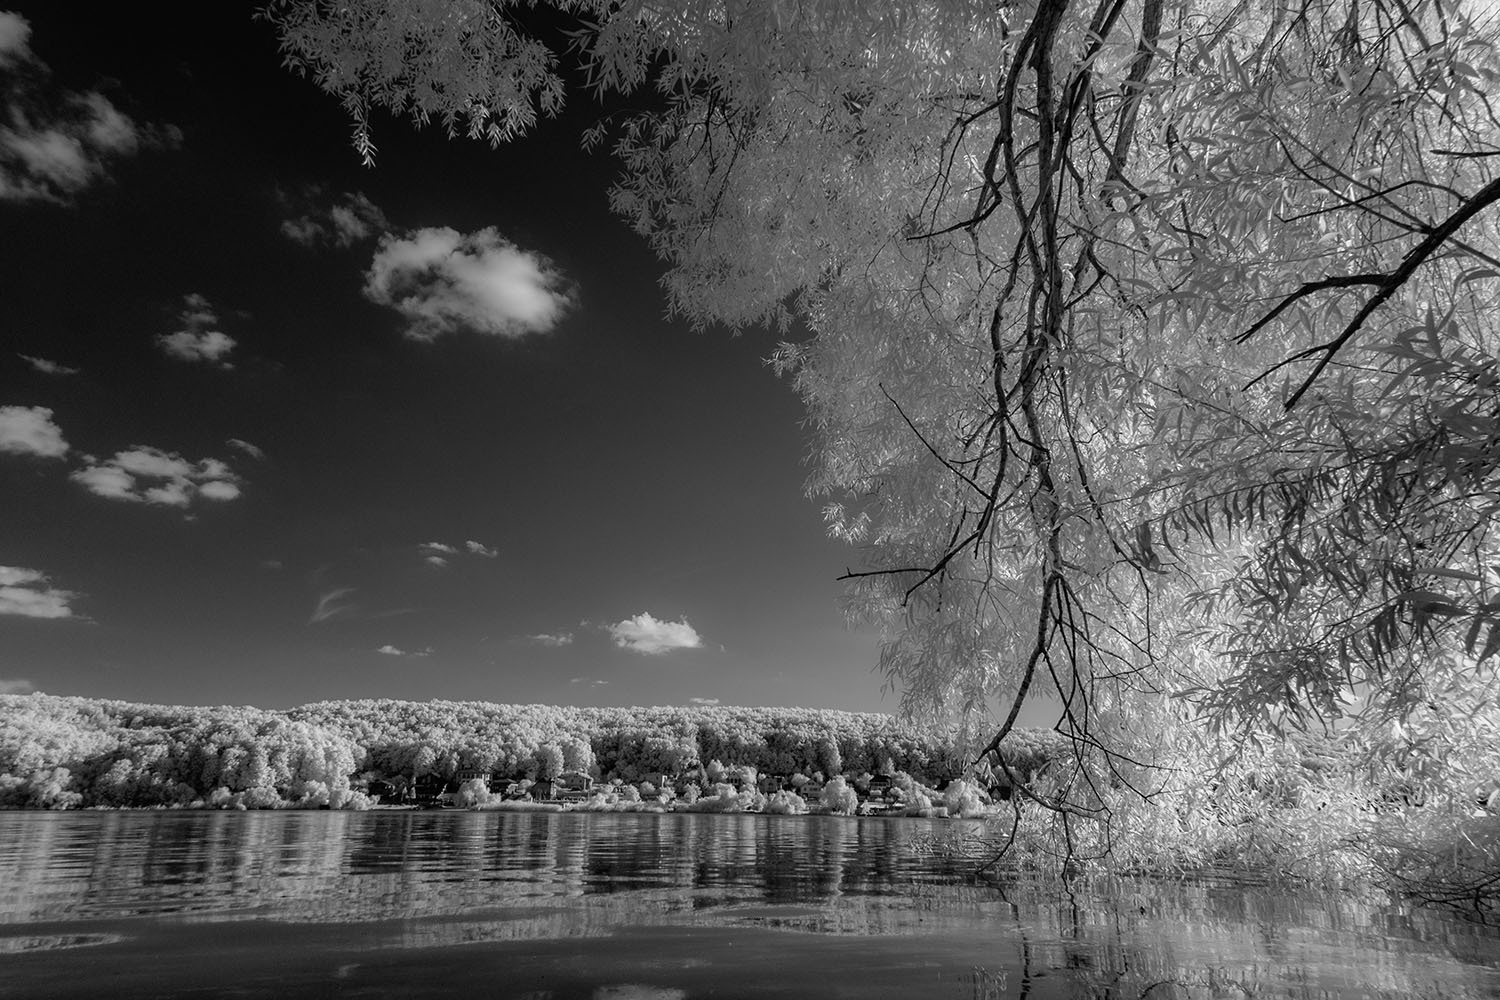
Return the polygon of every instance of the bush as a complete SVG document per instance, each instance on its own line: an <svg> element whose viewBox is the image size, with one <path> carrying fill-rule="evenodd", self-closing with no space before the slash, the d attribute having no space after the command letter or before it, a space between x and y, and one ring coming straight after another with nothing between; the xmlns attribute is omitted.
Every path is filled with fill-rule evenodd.
<svg viewBox="0 0 1500 1000"><path fill-rule="evenodd" d="M265 786L258 786L246 790L235 796L233 802L237 808L246 809L273 809L282 808L285 804L276 789Z"/></svg>
<svg viewBox="0 0 1500 1000"><path fill-rule="evenodd" d="M859 805L858 796L842 775L831 779L823 788L819 802L822 811L842 815L855 815Z"/></svg>
<svg viewBox="0 0 1500 1000"><path fill-rule="evenodd" d="M802 815L809 813L809 808L805 800L799 795L794 792L782 790L774 793L768 797L764 809L767 814Z"/></svg>
<svg viewBox="0 0 1500 1000"><path fill-rule="evenodd" d="M314 780L298 781L292 788L293 802L296 808L317 808L330 805L330 791L325 782Z"/></svg>
<svg viewBox="0 0 1500 1000"><path fill-rule="evenodd" d="M979 795L977 787L962 779L954 779L944 791L944 803L950 816L958 818L983 816L986 812L986 808Z"/></svg>
<svg viewBox="0 0 1500 1000"><path fill-rule="evenodd" d="M455 795L455 803L459 806L467 808L476 808L488 804L492 796L484 779L480 778L472 778L462 783Z"/></svg>

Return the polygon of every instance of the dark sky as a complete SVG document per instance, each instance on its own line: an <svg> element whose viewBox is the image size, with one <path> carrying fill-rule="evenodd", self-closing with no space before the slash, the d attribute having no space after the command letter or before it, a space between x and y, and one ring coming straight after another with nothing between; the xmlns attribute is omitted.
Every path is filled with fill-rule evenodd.
<svg viewBox="0 0 1500 1000"><path fill-rule="evenodd" d="M885 710L872 635L847 632L837 608L838 575L857 554L824 537L818 504L802 495L808 441L799 400L762 362L776 344L770 333L695 332L665 319L655 257L605 206L611 160L578 151L577 134L597 111L585 97L522 144L499 150L381 119L377 168L361 167L338 103L281 69L273 32L243 4L162 4L93 8L30 4L0 18L0 615L0 689L179 703L249 703L273 708L324 698L383 697L622 705L696 702Z"/></svg>

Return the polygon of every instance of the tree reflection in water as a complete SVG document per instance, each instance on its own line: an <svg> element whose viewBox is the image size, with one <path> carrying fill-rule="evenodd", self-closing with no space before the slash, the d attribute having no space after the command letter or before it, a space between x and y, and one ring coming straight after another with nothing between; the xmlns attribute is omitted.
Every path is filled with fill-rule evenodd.
<svg viewBox="0 0 1500 1000"><path fill-rule="evenodd" d="M470 975L486 995L694 997L730 979L737 995L825 996L836 984L849 995L997 997L1491 996L1500 991L1500 934L1376 901L1202 883L1100 881L1068 891L1054 881L975 882L965 861L913 848L943 825L926 821L773 816L416 812L163 813L0 813L0 995L128 993L134 973L145 996L199 988L189 970L175 986L162 980L164 957L191 971L224 949L274 973L266 996L326 992L332 968L371 995L423 992ZM61 949L85 956L109 984L55 962ZM495 993L499 968L514 993ZM462 954L462 973L441 957Z"/></svg>

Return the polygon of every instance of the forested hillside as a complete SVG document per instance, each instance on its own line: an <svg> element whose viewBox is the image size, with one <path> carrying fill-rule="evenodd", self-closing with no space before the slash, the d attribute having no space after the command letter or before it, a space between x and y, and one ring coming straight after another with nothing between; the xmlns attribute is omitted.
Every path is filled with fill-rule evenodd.
<svg viewBox="0 0 1500 1000"><path fill-rule="evenodd" d="M318 703L281 711L242 707L177 707L35 694L0 697L0 806L58 808L85 806L153 806L212 801L216 790L248 794L251 803L345 804L353 783L434 774L449 780L463 768L533 779L552 777L566 769L590 770L601 778L631 782L684 773L712 762L751 766L766 774L851 774L896 770L931 783L959 773L964 765L948 735L878 715L807 709L705 707L583 708L467 702L342 701ZM1062 746L1054 733L1032 731L1018 734L1005 749L1010 763L1033 769Z"/></svg>

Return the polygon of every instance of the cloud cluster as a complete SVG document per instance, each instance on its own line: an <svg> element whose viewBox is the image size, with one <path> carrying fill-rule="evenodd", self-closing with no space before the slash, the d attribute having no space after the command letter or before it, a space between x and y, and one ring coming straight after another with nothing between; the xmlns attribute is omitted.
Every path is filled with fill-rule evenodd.
<svg viewBox="0 0 1500 1000"><path fill-rule="evenodd" d="M178 315L179 330L158 336L155 340L162 351L170 357L189 362L205 362L226 368L233 367L222 359L236 346L236 340L217 329L220 320L208 298L196 293L184 295L183 306Z"/></svg>
<svg viewBox="0 0 1500 1000"><path fill-rule="evenodd" d="M382 210L361 192L345 193L330 199L323 188L311 185L293 200L302 215L282 222L281 231L290 240L304 246L328 245L345 248L388 231L391 227Z"/></svg>
<svg viewBox="0 0 1500 1000"><path fill-rule="evenodd" d="M47 87L48 69L34 54L29 45L31 30L28 20L13 12L0 11L0 69L5 71L5 88L0 94L0 200L66 202L74 195L106 175L108 164L158 141L151 131L140 127L99 92L76 93Z"/></svg>
<svg viewBox="0 0 1500 1000"><path fill-rule="evenodd" d="M80 369L64 365L49 359L19 353L18 355L36 370L44 374L60 376L73 375L78 373Z"/></svg>
<svg viewBox="0 0 1500 1000"><path fill-rule="evenodd" d="M457 550L453 546L438 542L427 542L419 544L418 549L423 553L425 562L429 565L439 568L446 567L449 563L449 556L457 554Z"/></svg>
<svg viewBox="0 0 1500 1000"><path fill-rule="evenodd" d="M0 695L28 694L36 688L31 681L23 678L6 679L0 677Z"/></svg>
<svg viewBox="0 0 1500 1000"><path fill-rule="evenodd" d="M191 462L174 453L146 446L135 446L104 461L85 455L85 466L71 474L70 478L98 496L114 500L184 508L198 498L214 501L230 501L240 496L239 479L223 461L213 458Z"/></svg>
<svg viewBox="0 0 1500 1000"><path fill-rule="evenodd" d="M489 559L498 558L499 551L475 540L468 540L463 543L462 551L458 546L442 542L432 541L420 543L418 548L427 564L437 568L449 566L450 557L459 555L463 552Z"/></svg>
<svg viewBox="0 0 1500 1000"><path fill-rule="evenodd" d="M66 454L69 448L60 429L52 420L52 410L45 407L12 406L0 406L0 453L30 455L46 458L59 458Z"/></svg>
<svg viewBox="0 0 1500 1000"><path fill-rule="evenodd" d="M45 574L35 570L17 567L0 566L0 615L14 615L37 618L56 619L74 617L70 605L77 595L73 592L50 587Z"/></svg>
<svg viewBox="0 0 1500 1000"><path fill-rule="evenodd" d="M661 655L676 649L697 648L702 645L701 637L685 619L677 622L660 620L648 613L643 613L606 627L616 646L647 655Z"/></svg>
<svg viewBox="0 0 1500 1000"><path fill-rule="evenodd" d="M400 235L383 235L367 273L364 293L371 302L395 309L408 320L407 337L425 341L462 329L508 338L551 330L574 301L567 281L546 257L519 249L491 227L466 235L447 227L430 227Z"/></svg>

